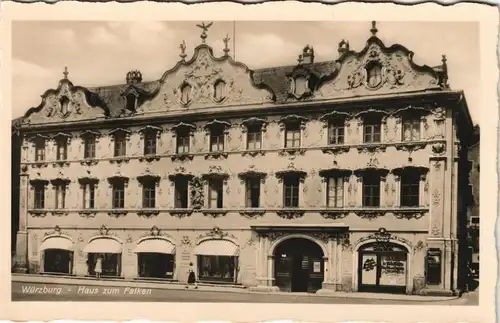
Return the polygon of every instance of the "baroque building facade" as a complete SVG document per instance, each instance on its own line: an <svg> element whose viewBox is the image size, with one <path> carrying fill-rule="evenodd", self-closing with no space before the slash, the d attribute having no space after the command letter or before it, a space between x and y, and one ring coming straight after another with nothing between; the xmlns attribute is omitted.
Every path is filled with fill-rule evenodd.
<svg viewBox="0 0 500 323"><path fill-rule="evenodd" d="M73 85L66 70L57 88L45 91L40 105L27 111L18 128L20 150L19 215L16 242L15 272L93 276L96 259L102 257L103 277L186 281L190 262L195 266L200 282L243 285L253 289L327 293L331 291L384 291L408 293L454 293L460 288L462 243L458 234L465 224L467 212L460 195L468 188L467 144L473 127L463 92L449 89L445 56L438 67L420 66L412 62L413 53L401 45L384 46L374 22L365 48L358 52L351 50L347 41L340 42L338 60L315 63L313 46L305 46L297 65L253 70L231 58L227 43L222 57L215 57L212 48L205 43L205 29L191 59L186 60L185 45L181 45L180 61L157 81L143 82L140 71L129 71L124 85L89 88Z"/></svg>

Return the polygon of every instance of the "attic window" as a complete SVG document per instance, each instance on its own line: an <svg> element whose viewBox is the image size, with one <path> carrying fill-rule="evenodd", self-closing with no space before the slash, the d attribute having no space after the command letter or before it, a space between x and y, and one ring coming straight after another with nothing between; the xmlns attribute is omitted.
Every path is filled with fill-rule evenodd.
<svg viewBox="0 0 500 323"><path fill-rule="evenodd" d="M226 83L222 80L218 80L214 85L214 99L219 102L225 99L226 91Z"/></svg>
<svg viewBox="0 0 500 323"><path fill-rule="evenodd" d="M295 77L292 81L291 88L292 93L296 95L297 96L301 96L307 92L308 86L308 82L306 77L302 75L300 75Z"/></svg>
<svg viewBox="0 0 500 323"><path fill-rule="evenodd" d="M61 110L60 110L62 115L66 115L69 111L69 100L66 96L62 96L59 101L60 101Z"/></svg>
<svg viewBox="0 0 500 323"><path fill-rule="evenodd" d="M186 83L181 86L181 102L186 105L187 104L189 104L191 100L191 93L192 87L188 84Z"/></svg>
<svg viewBox="0 0 500 323"><path fill-rule="evenodd" d="M137 97L133 94L128 94L126 97L126 109L132 112L134 112L136 111Z"/></svg>
<svg viewBox="0 0 500 323"><path fill-rule="evenodd" d="M381 65L377 62L371 62L366 66L367 76L367 85L372 88L376 88L377 87L381 84L382 80L382 69Z"/></svg>

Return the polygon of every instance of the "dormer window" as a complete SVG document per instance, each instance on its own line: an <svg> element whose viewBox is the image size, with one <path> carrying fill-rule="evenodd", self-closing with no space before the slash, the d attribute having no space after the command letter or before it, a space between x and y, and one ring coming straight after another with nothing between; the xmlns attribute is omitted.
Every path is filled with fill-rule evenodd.
<svg viewBox="0 0 500 323"><path fill-rule="evenodd" d="M181 102L185 105L189 104L191 100L191 95L192 87L188 84L186 83L181 86Z"/></svg>
<svg viewBox="0 0 500 323"><path fill-rule="evenodd" d="M292 79L291 86L291 91L294 95L299 97L305 94L308 90L308 81L306 77L302 75L299 75Z"/></svg>
<svg viewBox="0 0 500 323"><path fill-rule="evenodd" d="M137 97L133 94L128 94L126 97L126 109L132 112L135 112L137 107Z"/></svg>
<svg viewBox="0 0 500 323"><path fill-rule="evenodd" d="M381 65L377 62L371 62L366 66L367 78L367 85L372 88L376 88L377 87L381 84L382 80L382 69Z"/></svg>
<svg viewBox="0 0 500 323"><path fill-rule="evenodd" d="M60 110L62 115L65 115L69 113L69 100L66 96L62 96L60 99L60 102L61 110Z"/></svg>
<svg viewBox="0 0 500 323"><path fill-rule="evenodd" d="M215 83L214 88L214 97L215 101L219 102L224 100L226 96L226 84L223 80L219 80Z"/></svg>

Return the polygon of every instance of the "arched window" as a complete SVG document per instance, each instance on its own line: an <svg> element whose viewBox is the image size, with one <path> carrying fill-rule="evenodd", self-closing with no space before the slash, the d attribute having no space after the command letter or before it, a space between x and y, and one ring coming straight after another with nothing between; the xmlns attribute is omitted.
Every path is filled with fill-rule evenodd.
<svg viewBox="0 0 500 323"><path fill-rule="evenodd" d="M304 94L307 90L308 83L306 77L304 76L298 76L294 78L293 83L293 93L298 96L300 96Z"/></svg>
<svg viewBox="0 0 500 323"><path fill-rule="evenodd" d="M190 103L191 99L191 92L192 88L189 84L185 83L187 84L182 85L181 90L181 100L183 104L187 104Z"/></svg>
<svg viewBox="0 0 500 323"><path fill-rule="evenodd" d="M366 68L367 72L367 82L368 86L374 88L378 86L379 86L382 81L382 77L381 72L382 72L382 68L380 64L376 62L372 62L368 64Z"/></svg>
<svg viewBox="0 0 500 323"><path fill-rule="evenodd" d="M66 115L69 111L69 100L66 96L62 96L60 99L60 102L61 110L60 110L62 115Z"/></svg>
<svg viewBox="0 0 500 323"><path fill-rule="evenodd" d="M214 88L214 99L217 101L221 101L225 98L226 94L226 84L223 80L219 80L215 83Z"/></svg>

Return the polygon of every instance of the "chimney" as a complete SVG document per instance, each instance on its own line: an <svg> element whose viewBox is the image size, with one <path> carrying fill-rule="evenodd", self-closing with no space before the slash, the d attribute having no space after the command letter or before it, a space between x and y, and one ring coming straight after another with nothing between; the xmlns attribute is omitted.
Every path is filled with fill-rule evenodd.
<svg viewBox="0 0 500 323"><path fill-rule="evenodd" d="M349 51L350 50L349 43L349 42L343 39L342 40L338 45L338 51L339 55L341 55Z"/></svg>
<svg viewBox="0 0 500 323"><path fill-rule="evenodd" d="M302 64L309 64L314 63L314 50L312 46L308 45L305 47L304 47L302 55Z"/></svg>

